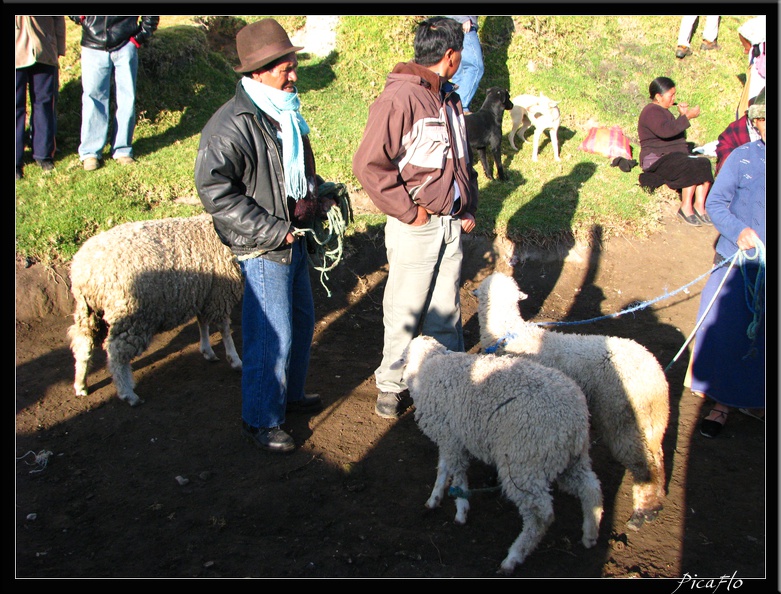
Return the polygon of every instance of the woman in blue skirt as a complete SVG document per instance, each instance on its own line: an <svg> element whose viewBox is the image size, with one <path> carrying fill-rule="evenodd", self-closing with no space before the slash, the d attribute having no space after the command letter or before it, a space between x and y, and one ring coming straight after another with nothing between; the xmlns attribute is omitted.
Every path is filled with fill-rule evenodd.
<svg viewBox="0 0 781 594"><path fill-rule="evenodd" d="M760 132L761 139L738 147L727 158L708 196L708 213L720 235L717 242L715 264L728 261L712 272L702 293L698 318L703 320L696 334L693 352L691 390L709 398L716 403L700 424L700 433L706 437L713 438L719 435L733 407L763 419L765 404L765 318L764 247L766 236L766 190L765 105L754 104L749 109L749 118ZM732 257L739 251L743 251L731 266Z"/></svg>

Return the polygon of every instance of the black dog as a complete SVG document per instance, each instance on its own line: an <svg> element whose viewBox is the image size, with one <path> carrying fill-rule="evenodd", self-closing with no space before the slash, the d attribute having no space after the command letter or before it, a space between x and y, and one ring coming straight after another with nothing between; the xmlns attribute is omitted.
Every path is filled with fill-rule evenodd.
<svg viewBox="0 0 781 594"><path fill-rule="evenodd" d="M465 115L465 119L468 141L472 148L477 150L486 175L488 179L494 179L491 165L487 158L486 149L490 147L495 162L499 179L505 181L505 176L501 158L502 128L502 122L504 111L512 110L513 106L508 90L497 87L492 87L487 92L486 97L480 109L476 112Z"/></svg>

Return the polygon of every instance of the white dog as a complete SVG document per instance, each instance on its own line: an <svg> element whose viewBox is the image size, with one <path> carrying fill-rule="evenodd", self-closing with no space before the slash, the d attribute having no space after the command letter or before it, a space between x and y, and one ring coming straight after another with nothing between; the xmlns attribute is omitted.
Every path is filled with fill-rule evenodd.
<svg viewBox="0 0 781 594"><path fill-rule="evenodd" d="M514 141L515 135L519 130L522 140L526 131L529 127L534 126L534 140L532 160L537 162L540 138L545 130L549 130L549 134L554 153L555 160L560 161L558 142L558 130L560 123L560 113L557 101L552 100L540 93L540 96L528 95L519 95L512 100L514 106L511 111L512 125L512 130L509 135L509 140L513 149L517 150Z"/></svg>

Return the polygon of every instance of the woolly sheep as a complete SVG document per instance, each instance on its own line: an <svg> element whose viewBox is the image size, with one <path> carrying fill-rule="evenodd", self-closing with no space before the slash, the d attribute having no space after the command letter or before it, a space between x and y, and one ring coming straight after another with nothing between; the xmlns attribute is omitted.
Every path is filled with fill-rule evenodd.
<svg viewBox="0 0 781 594"><path fill-rule="evenodd" d="M230 323L231 312L243 294L243 280L235 257L218 239L208 214L185 218L173 218L125 223L92 237L85 242L74 257L71 266L71 290L75 300L74 323L69 329L70 344L75 360L75 395L87 395L86 377L91 356L101 332L108 330L104 345L108 358L108 364L119 398L134 406L144 402L134 391L135 383L132 375L131 360L145 351L156 333L173 329L197 317L200 335L200 351L207 360L218 360L209 342L209 326L213 323L219 326L228 361L233 369L241 369L242 363L232 338Z"/></svg>
<svg viewBox="0 0 781 594"><path fill-rule="evenodd" d="M629 529L638 530L646 520L652 521L661 509L665 498L665 476L662 443L669 419L669 387L664 372L656 359L645 347L630 339L608 336L555 332L523 320L519 312L518 302L527 298L510 275L495 273L486 278L474 292L479 300L478 311L481 345L484 351L496 349L497 354L525 355L544 365L558 369L573 379L583 391L587 399L593 426L606 443L614 458L633 474L633 512L628 524Z"/></svg>
<svg viewBox="0 0 781 594"><path fill-rule="evenodd" d="M436 481L425 507L432 509L440 505L449 481L456 494L456 524L464 524L469 510L467 472L470 456L496 467L503 494L516 505L523 520L523 527L501 564L500 571L509 575L536 548L554 519L551 486L554 479L563 490L580 498L583 516L582 544L589 549L596 543L603 509L600 483L592 470L589 452L589 417L584 395L574 382L558 371L515 357L501 357L449 351L433 337L421 336L413 339L396 366L405 365L403 376L415 405L415 419L423 433L437 444L439 451Z"/></svg>

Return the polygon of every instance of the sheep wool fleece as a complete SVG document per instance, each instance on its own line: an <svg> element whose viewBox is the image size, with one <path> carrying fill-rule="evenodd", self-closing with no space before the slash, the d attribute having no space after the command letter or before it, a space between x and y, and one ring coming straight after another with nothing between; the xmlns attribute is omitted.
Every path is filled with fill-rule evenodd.
<svg viewBox="0 0 781 594"><path fill-rule="evenodd" d="M587 549L596 543L603 509L600 483L592 469L589 451L589 415L585 397L574 381L558 371L521 358L451 352L432 337L420 336L412 340L399 363L405 365L404 376L416 407L415 418L420 428L439 448L438 474L427 507L434 508L442 502L447 485L468 492L467 471L470 455L496 467L504 495L516 505L523 520L523 529L511 546L499 570L509 574L539 545L554 517L550 486L554 480L565 491L579 498L583 515L582 542ZM458 495L455 523L464 524L469 506L467 497Z"/></svg>

